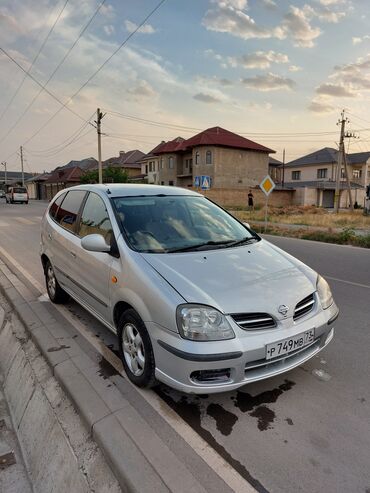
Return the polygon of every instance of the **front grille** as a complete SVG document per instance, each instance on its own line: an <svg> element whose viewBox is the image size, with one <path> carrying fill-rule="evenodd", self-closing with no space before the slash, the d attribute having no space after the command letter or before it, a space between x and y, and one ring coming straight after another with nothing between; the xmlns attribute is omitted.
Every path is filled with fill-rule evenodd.
<svg viewBox="0 0 370 493"><path fill-rule="evenodd" d="M272 316L266 313L243 313L239 314L232 314L231 316L236 323L242 328L247 330L260 329L265 329L275 327L276 323Z"/></svg>
<svg viewBox="0 0 370 493"><path fill-rule="evenodd" d="M300 301L296 306L294 312L293 319L296 320L302 317L308 313L313 309L315 303L314 294L311 294L305 298Z"/></svg>

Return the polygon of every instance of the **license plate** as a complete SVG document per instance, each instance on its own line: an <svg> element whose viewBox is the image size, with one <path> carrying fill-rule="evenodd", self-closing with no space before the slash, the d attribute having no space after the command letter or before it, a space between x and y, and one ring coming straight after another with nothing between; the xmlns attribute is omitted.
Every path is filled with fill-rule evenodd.
<svg viewBox="0 0 370 493"><path fill-rule="evenodd" d="M266 345L266 359L268 360L291 352L300 349L314 341L315 333L314 328L307 331L289 338L284 339L280 341Z"/></svg>

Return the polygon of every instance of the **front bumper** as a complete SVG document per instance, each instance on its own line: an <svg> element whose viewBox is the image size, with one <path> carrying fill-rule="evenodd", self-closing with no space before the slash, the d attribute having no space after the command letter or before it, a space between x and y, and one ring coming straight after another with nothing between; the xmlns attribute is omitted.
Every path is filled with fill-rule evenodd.
<svg viewBox="0 0 370 493"><path fill-rule="evenodd" d="M235 339L225 341L205 342L195 342L182 339L178 334L168 331L154 323L147 324L151 335L156 364L156 378L162 382L180 391L198 394L215 393L233 390L252 382L275 376L295 368L311 358L325 347L332 340L334 333L333 324L339 313L338 307L334 304L326 310L320 309L296 322L290 319L280 321L277 328L266 330L245 331L235 324L233 328L236 335ZM315 338L312 343L291 353L269 360L265 359L265 344L270 344L306 331L315 328ZM212 383L200 381L193 376L201 372L223 375L222 381L215 379Z"/></svg>

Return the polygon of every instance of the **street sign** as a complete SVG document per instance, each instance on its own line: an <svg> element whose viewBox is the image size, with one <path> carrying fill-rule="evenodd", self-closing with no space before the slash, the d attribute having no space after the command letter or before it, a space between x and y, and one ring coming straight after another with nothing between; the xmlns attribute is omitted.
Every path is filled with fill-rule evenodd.
<svg viewBox="0 0 370 493"><path fill-rule="evenodd" d="M204 175L202 175L201 178L201 186L202 190L209 190L211 186L211 181L210 176Z"/></svg>
<svg viewBox="0 0 370 493"><path fill-rule="evenodd" d="M200 176L195 176L194 181L194 187L199 187L200 185Z"/></svg>
<svg viewBox="0 0 370 493"><path fill-rule="evenodd" d="M259 185L262 190L265 194L267 196L270 194L275 187L275 184L269 175L267 175Z"/></svg>

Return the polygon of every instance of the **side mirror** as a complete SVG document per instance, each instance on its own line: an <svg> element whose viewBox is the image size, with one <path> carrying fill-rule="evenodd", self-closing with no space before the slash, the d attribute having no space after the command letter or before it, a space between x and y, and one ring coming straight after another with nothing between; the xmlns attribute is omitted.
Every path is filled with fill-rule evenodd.
<svg viewBox="0 0 370 493"><path fill-rule="evenodd" d="M91 234L82 238L81 243L82 248L83 248L88 251L97 252L102 252L109 253L111 250L111 246L107 244L103 236L99 234Z"/></svg>
<svg viewBox="0 0 370 493"><path fill-rule="evenodd" d="M250 224L247 222L243 222L243 225L247 227L249 229L251 229Z"/></svg>

